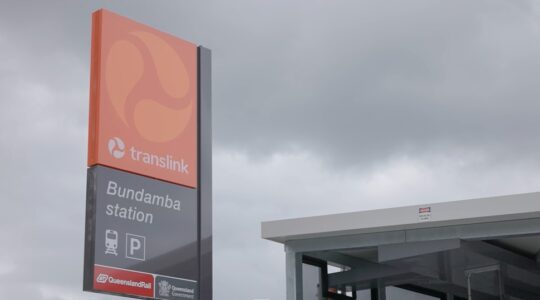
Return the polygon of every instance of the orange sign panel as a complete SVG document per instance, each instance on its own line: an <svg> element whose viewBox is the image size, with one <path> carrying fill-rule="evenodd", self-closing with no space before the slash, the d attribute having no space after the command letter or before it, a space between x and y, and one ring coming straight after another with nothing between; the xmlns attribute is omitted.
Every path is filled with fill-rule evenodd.
<svg viewBox="0 0 540 300"><path fill-rule="evenodd" d="M99 164L195 188L197 184L197 46L193 44L105 10L98 10L93 15L91 73L89 144L88 166Z"/></svg>

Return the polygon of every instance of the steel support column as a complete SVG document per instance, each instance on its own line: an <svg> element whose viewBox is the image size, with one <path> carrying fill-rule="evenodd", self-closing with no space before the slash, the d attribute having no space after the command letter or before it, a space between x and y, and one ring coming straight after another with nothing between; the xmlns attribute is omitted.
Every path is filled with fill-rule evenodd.
<svg viewBox="0 0 540 300"><path fill-rule="evenodd" d="M386 300L386 288L383 282L379 280L377 283L377 288L375 288L371 289L371 300Z"/></svg>
<svg viewBox="0 0 540 300"><path fill-rule="evenodd" d="M298 252L294 252L289 246L285 246L286 258L286 300L303 300L303 278L302 274L303 270L302 265L302 253Z"/></svg>

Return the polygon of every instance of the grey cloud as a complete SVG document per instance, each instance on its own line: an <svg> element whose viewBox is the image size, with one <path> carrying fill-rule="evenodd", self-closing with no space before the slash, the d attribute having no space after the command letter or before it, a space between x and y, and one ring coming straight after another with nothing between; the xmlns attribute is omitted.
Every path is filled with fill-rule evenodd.
<svg viewBox="0 0 540 300"><path fill-rule="evenodd" d="M535 112L538 107L536 99L537 87L532 81L538 77L535 56L539 45L535 40L534 26L530 25L532 13L507 2L468 4L464 2L408 2L408 9L394 4L384 5L364 3L336 8L333 4L315 5L318 18L322 15L333 22L325 22L305 12L300 12L289 31L297 34L298 44L281 44L273 50L257 48L246 46L244 56L250 58L259 56L261 60L250 74L257 79L248 80L248 90L244 89L245 81L240 81L224 92L228 103L215 105L235 105L226 121L216 117L217 140L225 145L240 146L257 153L298 146L319 152L331 160L352 163L385 157L395 152L422 152L440 144L458 144L472 148L495 147L508 152L517 143L529 150L538 146L538 139L532 138L538 123ZM266 64L269 55L279 56L283 64ZM239 92L244 93L239 104L232 101Z"/></svg>
<svg viewBox="0 0 540 300"><path fill-rule="evenodd" d="M170 32L205 45L214 50L214 107L219 113L215 115L215 143L257 156L297 148L318 152L324 158L339 165L358 164L390 156L396 152L429 152L448 145L474 148L495 147L502 159L514 151L513 145L519 144L523 155L532 156L539 143L533 132L540 122L534 113L539 107L535 97L539 90L534 80L540 75L536 55L540 47L537 37L538 20L534 5L528 1L456 1L440 2L426 1L398 2L340 2L314 1L302 3L252 1L150 4L140 1L128 6L118 2L37 2L9 2L11 14L1 20L28 57L36 49L44 50L45 55L33 60L36 75L59 87L66 86L63 78L71 78L74 86L81 86L82 76L54 76L50 71L70 69L64 66L52 67L48 57L66 55L66 66L76 62L87 68L88 60L90 12L102 5Z"/></svg>

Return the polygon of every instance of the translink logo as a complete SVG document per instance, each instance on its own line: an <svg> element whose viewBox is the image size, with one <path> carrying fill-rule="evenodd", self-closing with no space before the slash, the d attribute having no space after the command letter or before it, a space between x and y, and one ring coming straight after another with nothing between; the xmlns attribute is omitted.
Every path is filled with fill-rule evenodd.
<svg viewBox="0 0 540 300"><path fill-rule="evenodd" d="M129 158L134 161L140 162L148 165L152 165L161 168L179 172L185 174L189 174L189 166L183 159L175 160L172 155L168 155L162 156L142 151L132 146L129 150ZM123 158L125 153L125 144L119 137L114 137L109 140L108 145L109 153L117 159Z"/></svg>
<svg viewBox="0 0 540 300"><path fill-rule="evenodd" d="M118 159L122 158L124 155L125 144L124 143L121 139L117 137L114 137L108 140L108 149L110 154L114 157Z"/></svg>

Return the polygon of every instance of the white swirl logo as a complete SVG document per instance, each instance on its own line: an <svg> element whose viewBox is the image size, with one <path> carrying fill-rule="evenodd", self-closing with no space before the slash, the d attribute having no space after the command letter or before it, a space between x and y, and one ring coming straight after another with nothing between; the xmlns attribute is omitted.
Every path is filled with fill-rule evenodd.
<svg viewBox="0 0 540 300"><path fill-rule="evenodd" d="M125 152L125 145L123 141L119 138L118 137L114 137L108 140L108 149L110 154L114 157L118 159L122 158L124 156Z"/></svg>

